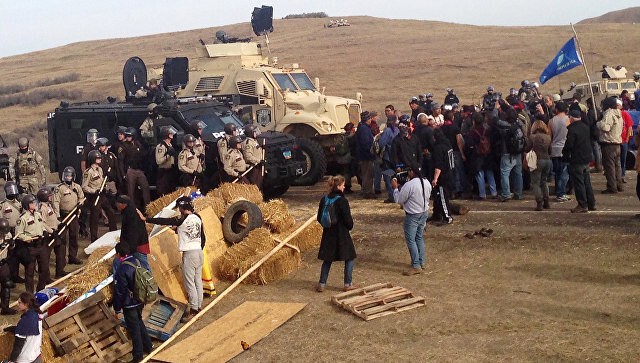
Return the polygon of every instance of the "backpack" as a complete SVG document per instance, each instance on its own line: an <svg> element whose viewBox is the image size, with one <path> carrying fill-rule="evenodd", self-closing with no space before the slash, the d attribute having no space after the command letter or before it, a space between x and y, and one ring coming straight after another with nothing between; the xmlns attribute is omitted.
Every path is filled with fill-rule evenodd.
<svg viewBox="0 0 640 363"><path fill-rule="evenodd" d="M152 303L157 299L158 293L158 287L153 276L150 271L145 268L137 261L137 265L135 265L129 261L122 262L135 268L135 272L134 277L133 296L136 300L144 304Z"/></svg>
<svg viewBox="0 0 640 363"><path fill-rule="evenodd" d="M487 156L490 154L491 150L491 141L489 137L487 136L486 129L484 129L482 134L481 134L476 130L473 131L480 137L478 144L476 145L476 149L477 153L481 156Z"/></svg>
<svg viewBox="0 0 640 363"><path fill-rule="evenodd" d="M518 154L522 153L525 147L526 143L525 137L521 127L517 122L512 123L506 131L506 149L509 154Z"/></svg>
<svg viewBox="0 0 640 363"><path fill-rule="evenodd" d="M320 222L323 228L329 228L337 223L337 220L334 203L334 202L341 197L339 195L333 198L328 198L328 196L324 196L324 204L321 215Z"/></svg>

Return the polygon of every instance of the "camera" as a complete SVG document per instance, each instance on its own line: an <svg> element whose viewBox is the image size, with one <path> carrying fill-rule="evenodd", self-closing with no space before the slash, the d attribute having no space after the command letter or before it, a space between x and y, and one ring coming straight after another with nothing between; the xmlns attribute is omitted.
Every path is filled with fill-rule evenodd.
<svg viewBox="0 0 640 363"><path fill-rule="evenodd" d="M492 111L495 107L495 103L501 99L502 99L502 94L498 92L494 93L484 95L483 104L483 109L488 111Z"/></svg>
<svg viewBox="0 0 640 363"><path fill-rule="evenodd" d="M395 173L393 177L394 178L396 179L399 185L404 185L408 180L408 176L410 169L409 167L402 167L400 172Z"/></svg>

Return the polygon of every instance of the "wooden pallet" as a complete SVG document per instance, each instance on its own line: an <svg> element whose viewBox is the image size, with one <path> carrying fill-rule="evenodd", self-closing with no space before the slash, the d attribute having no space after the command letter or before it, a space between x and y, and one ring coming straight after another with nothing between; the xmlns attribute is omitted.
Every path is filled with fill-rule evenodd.
<svg viewBox="0 0 640 363"><path fill-rule="evenodd" d="M148 331L149 335L163 341L167 340L177 329L177 327L183 315L187 308L186 304L179 302L163 296L158 296L158 299L154 303L146 305L142 313L142 318Z"/></svg>
<svg viewBox="0 0 640 363"><path fill-rule="evenodd" d="M346 310L367 321L377 318L426 305L424 297L416 296L408 289L387 283L379 283L373 285L338 294L332 297L332 302Z"/></svg>
<svg viewBox="0 0 640 363"><path fill-rule="evenodd" d="M65 355L66 362L113 362L132 351L132 345L120 328L120 323L104 302L104 296L102 292L98 293L45 319L43 325L49 334L55 350L60 355Z"/></svg>

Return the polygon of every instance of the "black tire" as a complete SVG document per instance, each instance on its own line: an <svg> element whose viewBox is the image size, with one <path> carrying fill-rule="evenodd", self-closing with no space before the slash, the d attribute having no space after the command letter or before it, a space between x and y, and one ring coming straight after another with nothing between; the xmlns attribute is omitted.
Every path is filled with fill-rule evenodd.
<svg viewBox="0 0 640 363"><path fill-rule="evenodd" d="M263 225L263 217L260 208L254 203L247 201L239 201L232 204L225 213L223 219L222 227L224 239L230 243L234 244L239 242L248 235L250 231ZM248 222L246 226L240 225L239 221L244 213L248 213Z"/></svg>
<svg viewBox="0 0 640 363"><path fill-rule="evenodd" d="M286 192L289 188L289 186L288 185L272 187L265 185L263 190L263 195L265 200L276 198L286 193Z"/></svg>
<svg viewBox="0 0 640 363"><path fill-rule="evenodd" d="M317 142L306 138L296 138L296 143L299 147L307 160L307 169L305 173L292 181L292 185L297 186L307 186L315 184L322 179L326 171L327 164L326 157L322 148Z"/></svg>

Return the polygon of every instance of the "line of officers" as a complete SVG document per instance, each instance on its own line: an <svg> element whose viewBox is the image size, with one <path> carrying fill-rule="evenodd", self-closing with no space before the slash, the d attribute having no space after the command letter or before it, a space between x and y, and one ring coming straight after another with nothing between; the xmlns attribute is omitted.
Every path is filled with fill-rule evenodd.
<svg viewBox="0 0 640 363"><path fill-rule="evenodd" d="M89 130L81 161L82 175L82 184L75 183L76 171L70 165L63 170L60 183L52 190L42 186L46 180L42 158L28 146L28 140L21 138L16 166L16 181L6 181L4 188L6 198L0 205L2 212L0 220L0 314L15 314L9 306L10 292L16 283L24 283L26 291L32 293L43 289L51 281L49 267L51 251L55 253L55 278L66 276L65 264L81 264L78 254L78 242L81 226L88 218L91 242L98 238L98 219L104 212L110 231L117 229L112 203L118 193L126 194L135 201L139 191L145 207L149 202L149 185L143 170L150 163L145 158L143 146L135 138L136 130L132 128L118 127L116 145L117 155L109 151L109 140L99 137L96 129ZM196 120L191 125L197 130L199 137L190 134L184 135L182 149L179 153L172 142L178 131L170 125L160 128L160 141L155 147L155 160L157 164L157 187L160 195L171 193L178 185L199 187L205 168L205 154L209 150L201 140L202 130L207 126L204 122ZM224 129L226 135L217 142L217 150L212 150L222 170L216 173L220 181L252 182L261 185L264 172L260 166L263 162L263 151L256 139L261 132L255 125L247 125L244 129L246 139L242 140L235 125L227 124ZM20 264L24 266L25 278L19 276ZM35 280L36 269L38 273L37 286ZM20 198L20 190L26 193Z"/></svg>

